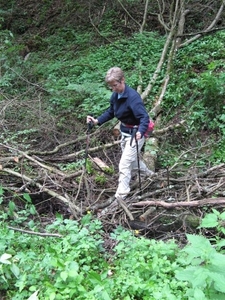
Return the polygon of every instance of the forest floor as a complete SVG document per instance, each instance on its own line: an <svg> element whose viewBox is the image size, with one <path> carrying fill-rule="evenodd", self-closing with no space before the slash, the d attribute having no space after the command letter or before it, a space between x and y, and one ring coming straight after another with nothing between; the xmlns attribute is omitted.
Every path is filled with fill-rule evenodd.
<svg viewBox="0 0 225 300"><path fill-rule="evenodd" d="M115 200L114 196L118 179L118 164L121 154L119 141L114 141L111 134L103 130L97 131L88 136L83 127L83 134L76 134L69 136L59 131L56 135L50 119L43 126L41 136L30 132L27 142L30 150L26 151L27 145L17 140L17 145L2 141L0 145L0 184L4 190L4 200L0 203L2 211L8 211L8 203L12 200L16 203L17 211L26 209L26 203L23 197L25 193L29 194L38 214L29 217L40 222L44 225L53 221L58 213L64 217L79 220L86 214L91 212L94 218L101 220L106 234L119 225L134 230L139 234L152 238L165 240L174 238L183 243L186 233L198 233L201 219L205 213L210 212L212 207L223 209L225 205L225 195L224 191L225 179L225 164L215 166L207 165L199 167L195 163L190 167L184 167L185 154L178 163L165 169L156 162L156 174L149 178L142 178L140 183L137 175L131 182L131 192L125 200ZM41 4L32 0L17 1L17 9L13 10L14 14L6 18L5 27L10 29L18 35L29 51L37 50L40 45L39 39L26 38L33 35L41 36L55 31L57 27L79 19L79 12L71 12L67 14L67 19L60 19L57 15L65 16L62 12L63 1L53 1L43 19L41 15L42 9ZM184 151L193 155L193 160L198 161L198 149L187 141L181 141L179 134L173 142L178 144L182 142ZM17 132L18 120L11 124L7 124L7 130ZM95 158L101 159L110 169L106 170L95 163ZM73 126L74 120L69 120L65 117L69 131ZM200 138L203 146L207 143L207 135ZM30 26L30 19L35 26ZM214 234L208 230L206 234ZM12 218L17 218L16 213ZM24 225L25 229L27 225L25 221ZM79 21L83 24L84 20Z"/></svg>
<svg viewBox="0 0 225 300"><path fill-rule="evenodd" d="M118 164L121 154L119 141L112 141L112 137L106 132L99 130L89 136L87 134L74 140L63 142L56 147L46 149L47 140L43 140L39 146L35 145L31 151L21 151L3 143L0 146L1 186L5 189L3 204L6 208L8 202L13 199L16 204L18 210L24 210L26 206L23 197L24 193L29 193L38 214L30 217L38 220L42 224L51 223L58 213L67 218L79 220L87 213L92 213L93 217L100 219L107 234L119 225L132 230L139 234L152 238L165 240L174 238L184 243L186 233L198 233L201 220L205 213L210 212L212 207L219 209L223 208L225 204L224 190L225 180L225 163L213 167L197 168L181 168L179 164L164 169L156 167L156 172L154 176L147 178L138 177L138 173L131 181L131 192L125 200L120 199L116 200L114 196L118 179ZM76 170L68 169L68 165L79 162L83 164ZM96 159L111 167L107 170L95 163ZM96 138L100 146L96 146ZM67 169L63 168L63 164Z"/></svg>

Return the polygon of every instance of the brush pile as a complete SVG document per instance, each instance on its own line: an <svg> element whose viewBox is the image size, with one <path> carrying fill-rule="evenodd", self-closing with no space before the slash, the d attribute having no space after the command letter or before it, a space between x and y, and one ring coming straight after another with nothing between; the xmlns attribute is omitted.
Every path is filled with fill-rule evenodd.
<svg viewBox="0 0 225 300"><path fill-rule="evenodd" d="M3 210L11 199L17 203L17 207L22 209L24 205L23 195L28 192L39 215L39 219L51 219L57 211L67 218L73 218L78 220L84 215L91 212L93 216L101 220L107 232L119 225L133 229L143 234L153 237L167 238L176 237L187 232L195 232L204 213L212 207L225 207L225 165L221 164L213 167L205 168L190 167L189 169L178 169L178 165L165 169L158 169L154 176L141 179L141 187L138 178L132 178L130 195L125 199L115 199L114 195L117 187L118 173L118 163L121 155L119 141L112 141L111 137L106 136L103 131L97 131L91 136L91 143L87 149L87 136L85 135L69 142L63 143L49 151L21 151L1 142L0 149L0 184L4 191ZM76 165L76 171L67 167Z"/></svg>

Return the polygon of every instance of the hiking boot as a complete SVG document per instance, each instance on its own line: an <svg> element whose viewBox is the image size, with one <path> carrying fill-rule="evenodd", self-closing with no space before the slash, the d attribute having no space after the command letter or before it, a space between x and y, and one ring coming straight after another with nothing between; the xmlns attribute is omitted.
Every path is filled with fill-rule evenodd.
<svg viewBox="0 0 225 300"><path fill-rule="evenodd" d="M157 173L154 172L150 170L149 170L146 172L141 174L142 179L149 179L155 177Z"/></svg>
<svg viewBox="0 0 225 300"><path fill-rule="evenodd" d="M146 173L147 176L151 177L155 175L155 172L154 172L150 170L149 169Z"/></svg>

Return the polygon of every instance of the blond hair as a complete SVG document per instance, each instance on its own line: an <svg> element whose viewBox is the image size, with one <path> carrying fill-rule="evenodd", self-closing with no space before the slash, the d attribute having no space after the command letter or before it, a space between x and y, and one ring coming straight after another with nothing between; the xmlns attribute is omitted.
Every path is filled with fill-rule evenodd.
<svg viewBox="0 0 225 300"><path fill-rule="evenodd" d="M109 69L106 74L105 79L106 83L109 83L113 81L117 81L119 82L124 78L124 74L121 68L117 67L113 67Z"/></svg>

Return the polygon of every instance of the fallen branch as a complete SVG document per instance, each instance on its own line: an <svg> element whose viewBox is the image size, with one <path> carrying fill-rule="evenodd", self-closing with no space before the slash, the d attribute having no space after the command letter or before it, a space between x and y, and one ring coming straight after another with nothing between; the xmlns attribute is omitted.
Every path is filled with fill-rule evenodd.
<svg viewBox="0 0 225 300"><path fill-rule="evenodd" d="M198 200L187 202L189 201L175 202L169 203L169 202L153 200L147 201L143 201L135 203L132 203L132 206L136 206L140 207L145 206L160 206L166 208L188 207L192 207L210 205L218 205L225 204L225 198L223 197L219 198L213 198Z"/></svg>
<svg viewBox="0 0 225 300"><path fill-rule="evenodd" d="M121 207L122 207L126 214L132 222L133 219L134 221L134 218L132 214L127 207L125 203L122 199L123 198L118 198L117 201Z"/></svg>
<svg viewBox="0 0 225 300"><path fill-rule="evenodd" d="M21 154L29 160L34 162L34 163L38 165L44 169L46 169L53 173L57 174L64 177L65 175L66 177L66 174L59 170L53 167L51 167L45 164L41 163L25 153L26 152L19 151Z"/></svg>
<svg viewBox="0 0 225 300"><path fill-rule="evenodd" d="M182 44L180 44L180 47L183 47L191 43L204 35L210 32L211 32L212 29L214 29L214 27L217 23L219 19L220 19L222 14L223 14L225 3L224 1L221 1L221 5L215 17L209 26L202 32L198 33L193 37L188 40L187 40Z"/></svg>
<svg viewBox="0 0 225 300"><path fill-rule="evenodd" d="M156 209L155 207L150 207L148 210L141 215L140 215L139 219L143 222L146 220L149 215L153 213Z"/></svg>
<svg viewBox="0 0 225 300"><path fill-rule="evenodd" d="M174 124L172 124L162 129L158 130L154 130L153 133L155 135L160 135L165 133L169 131L170 130L172 130L180 127L184 125L183 124L187 121L186 120L182 120L178 123Z"/></svg>
<svg viewBox="0 0 225 300"><path fill-rule="evenodd" d="M80 155L85 154L85 149L78 151L77 152L55 158L51 158L51 161L66 161L74 158ZM99 151L103 149L107 149L119 144L120 144L120 141L115 141L112 143L104 144L104 145L91 148L88 151L89 153Z"/></svg>
<svg viewBox="0 0 225 300"><path fill-rule="evenodd" d="M43 186L39 183L35 181L35 179L30 178L26 176L7 168L4 168L3 171L7 173L20 178L26 181L31 182L36 186L43 192L45 192L51 196L56 198L65 203L66 204L68 204L71 210L72 214L76 217L76 212L81 213L81 209L73 203L68 199L49 189Z"/></svg>
<svg viewBox="0 0 225 300"><path fill-rule="evenodd" d="M59 238L63 237L63 236L59 234L49 233L33 232L35 231L26 230L18 228L12 227L13 226L9 226L7 227L11 230L17 231L28 234L36 235L44 237L57 237Z"/></svg>

